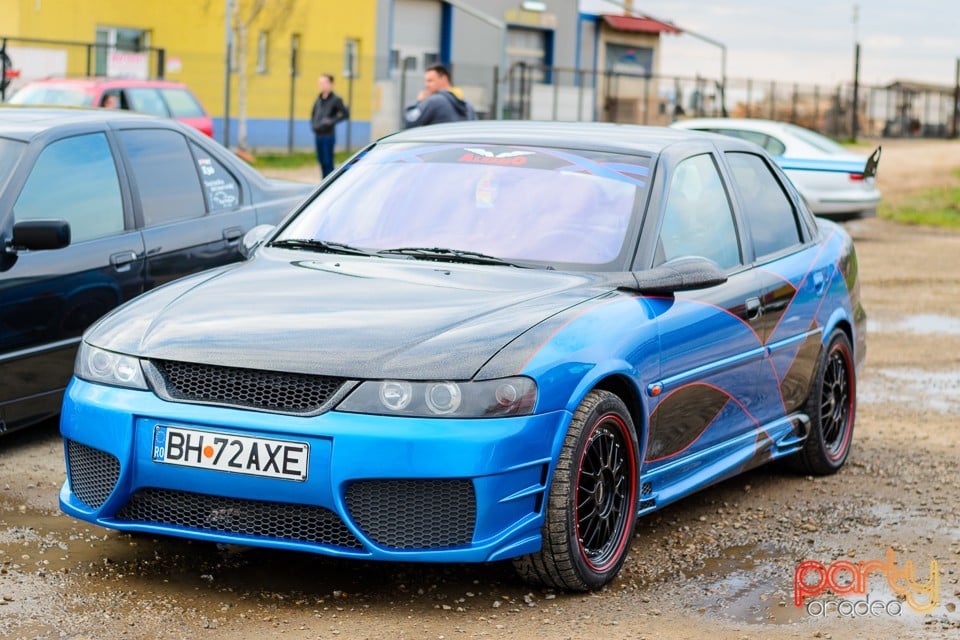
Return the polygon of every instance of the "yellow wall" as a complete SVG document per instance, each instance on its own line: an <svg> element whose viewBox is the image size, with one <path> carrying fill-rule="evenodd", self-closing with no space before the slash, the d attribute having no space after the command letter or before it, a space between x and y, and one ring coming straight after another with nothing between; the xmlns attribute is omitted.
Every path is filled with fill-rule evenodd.
<svg viewBox="0 0 960 640"><path fill-rule="evenodd" d="M289 49L291 32L300 33L300 73L295 86L295 118L307 118L316 93L316 78L320 73L331 72L336 78L335 91L346 99L347 83L342 77L344 42L347 37L360 40L359 78L353 84L352 118L370 120L374 68L375 24L376 0L268 0L266 8L250 27L248 49L248 116L252 118L287 118L290 100ZM151 46L165 48L169 68L172 59L179 59L180 71L168 70L166 78L186 82L213 116L223 116L224 106L225 28L224 23L226 0L0 0L0 36L93 42L97 27L125 27L149 30ZM256 42L260 30L268 30L270 40L267 73L256 73ZM68 75L83 75L86 68L86 51L79 46L68 49ZM237 116L237 77L233 74L231 117ZM245 16L254 0L236 0ZM288 6L293 7L288 13L277 10Z"/></svg>

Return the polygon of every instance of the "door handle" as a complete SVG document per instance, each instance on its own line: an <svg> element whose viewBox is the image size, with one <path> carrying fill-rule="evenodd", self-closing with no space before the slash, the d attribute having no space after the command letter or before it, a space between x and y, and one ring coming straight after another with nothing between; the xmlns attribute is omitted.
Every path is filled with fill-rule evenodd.
<svg viewBox="0 0 960 640"><path fill-rule="evenodd" d="M132 251L126 251L113 254L109 257L110 264L114 267L117 272L125 272L130 270L133 262L137 261L138 255Z"/></svg>
<svg viewBox="0 0 960 640"><path fill-rule="evenodd" d="M822 295L825 289L826 289L827 279L822 271L815 271L812 276L814 288L816 295Z"/></svg>
<svg viewBox="0 0 960 640"><path fill-rule="evenodd" d="M761 303L759 297L752 297L745 300L746 320L753 321L759 319L762 315L763 312Z"/></svg>
<svg viewBox="0 0 960 640"><path fill-rule="evenodd" d="M226 228L222 231L222 237L226 240L228 244L233 244L238 242L244 235L243 227L235 226Z"/></svg>

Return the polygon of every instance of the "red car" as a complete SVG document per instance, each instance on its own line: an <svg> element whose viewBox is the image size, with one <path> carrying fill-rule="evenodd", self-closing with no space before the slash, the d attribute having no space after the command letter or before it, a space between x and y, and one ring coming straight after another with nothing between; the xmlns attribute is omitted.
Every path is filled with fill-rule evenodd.
<svg viewBox="0 0 960 640"><path fill-rule="evenodd" d="M208 136L213 136L213 122L191 91L182 83L163 80L144 80L109 78L48 78L27 83L7 101L12 104L100 107L113 107L173 118L197 129Z"/></svg>

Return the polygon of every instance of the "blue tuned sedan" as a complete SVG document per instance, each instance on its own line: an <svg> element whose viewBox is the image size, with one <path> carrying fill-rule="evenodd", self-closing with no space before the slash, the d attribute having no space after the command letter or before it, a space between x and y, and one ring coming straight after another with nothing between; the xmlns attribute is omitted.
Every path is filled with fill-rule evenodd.
<svg viewBox="0 0 960 640"><path fill-rule="evenodd" d="M528 581L571 590L597 589L615 577L629 552L635 519L709 485L778 458L811 475L840 470L851 449L856 401L856 372L865 355L865 326L853 243L842 227L814 218L781 171L759 147L736 139L669 129L608 125L482 122L423 127L384 138L357 155L279 228L254 228L244 240L247 261L187 277L150 292L106 317L85 333L61 415L68 475L60 506L68 515L115 529L386 561L485 562L510 559Z"/></svg>

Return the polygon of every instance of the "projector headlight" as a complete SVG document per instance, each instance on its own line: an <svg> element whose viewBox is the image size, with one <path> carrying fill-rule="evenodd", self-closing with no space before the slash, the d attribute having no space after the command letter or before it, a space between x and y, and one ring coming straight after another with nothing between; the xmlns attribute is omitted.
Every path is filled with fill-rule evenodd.
<svg viewBox="0 0 960 640"><path fill-rule="evenodd" d="M440 381L422 382L400 381L393 380L364 382L351 392L337 407L337 411L382 415L455 418L475 418L517 416L532 414L537 398L537 386L531 378L513 377L496 380L469 382Z"/></svg>
<svg viewBox="0 0 960 640"><path fill-rule="evenodd" d="M76 359L74 372L77 378L90 382L114 386L145 390L148 388L138 358L108 351L81 342Z"/></svg>

